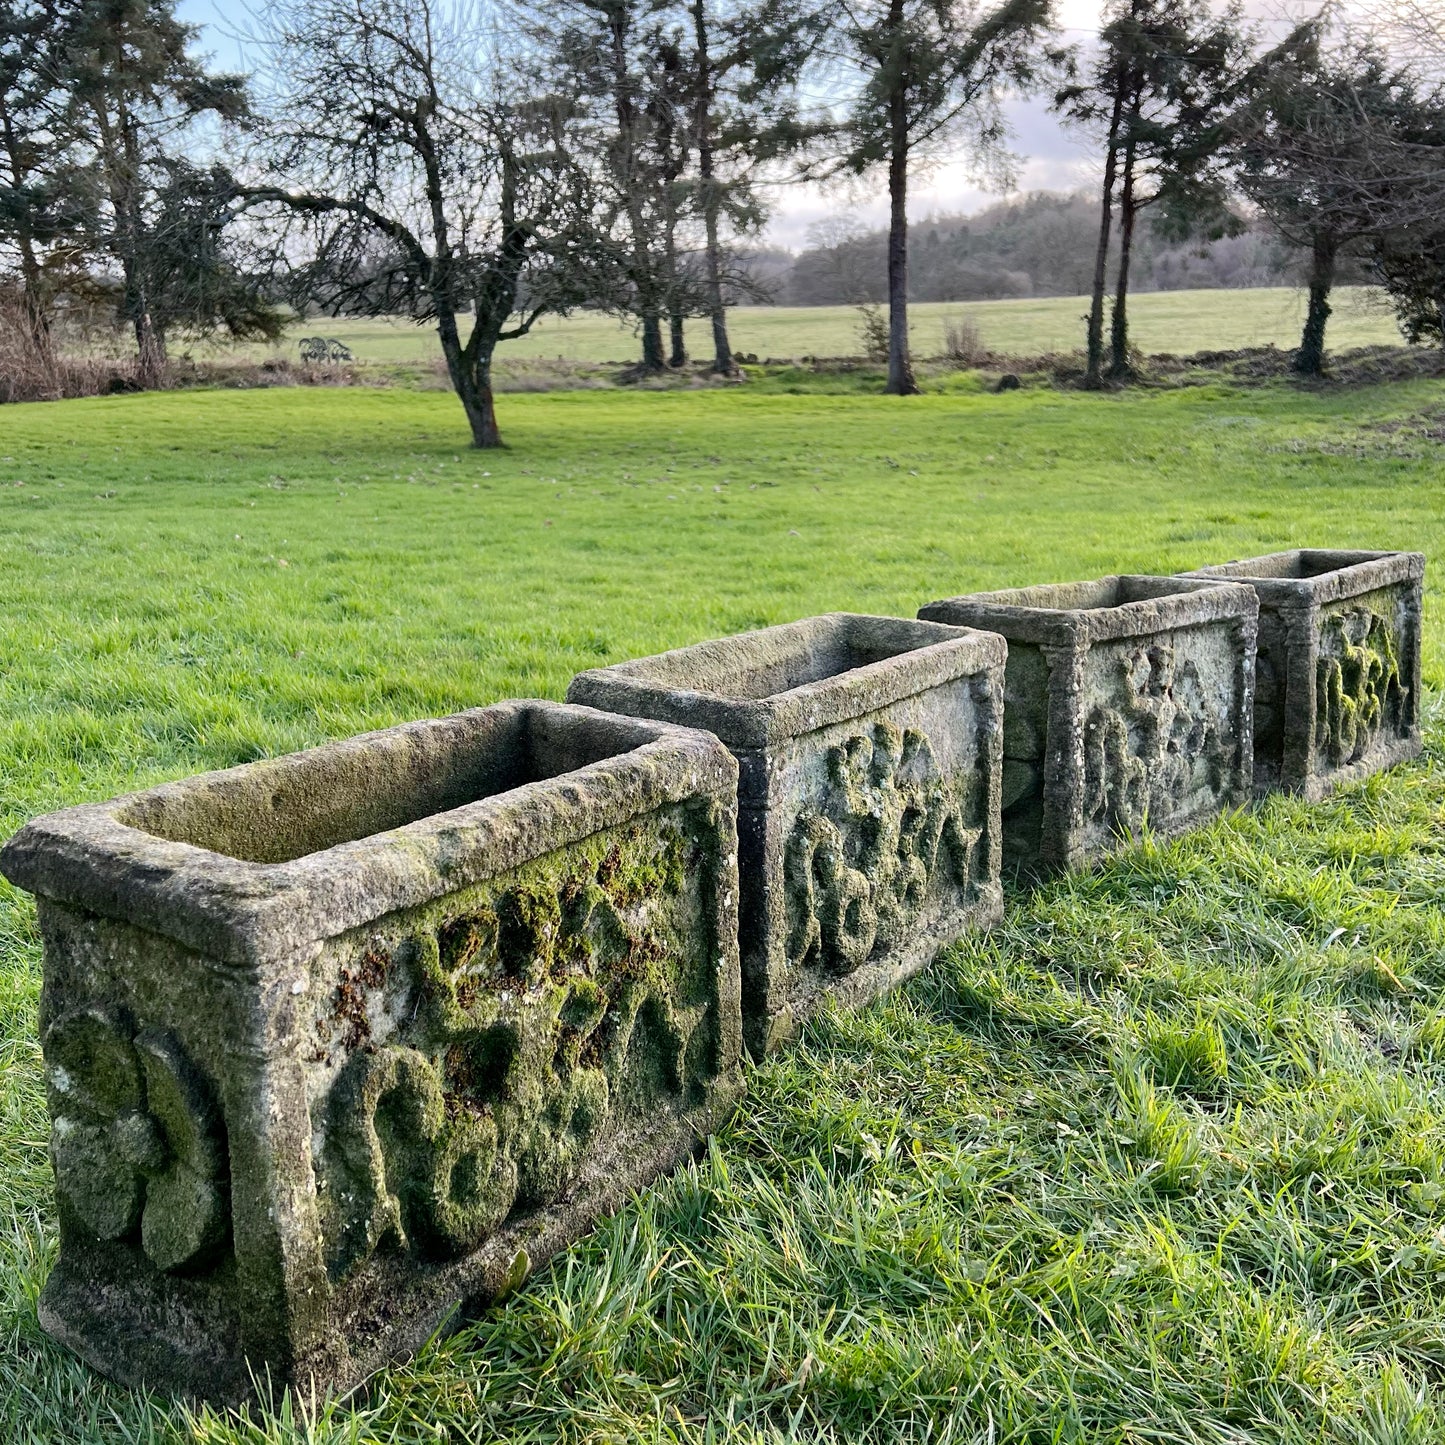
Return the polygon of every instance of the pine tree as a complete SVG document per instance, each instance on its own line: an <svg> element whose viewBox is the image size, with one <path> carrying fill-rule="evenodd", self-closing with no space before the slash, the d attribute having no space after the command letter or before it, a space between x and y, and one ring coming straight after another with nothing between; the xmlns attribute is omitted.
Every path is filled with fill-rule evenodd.
<svg viewBox="0 0 1445 1445"><path fill-rule="evenodd" d="M908 336L908 185L913 164L937 152L945 142L966 142L980 170L1005 168L1003 99L1007 91L1035 86L1062 56L1048 46L1053 20L1052 0L1006 0L989 10L972 0L860 0L840 11L830 5L821 10L816 57L850 93L833 130L834 169L855 174L886 173L889 197L888 282L889 350L887 392L894 394L917 393Z"/></svg>
<svg viewBox="0 0 1445 1445"><path fill-rule="evenodd" d="M53 356L49 310L53 293L71 273L78 256L82 220L73 173L76 138L67 121L61 45L71 23L71 7L63 0L13 0L0 6L0 275L8 271L17 278L32 346L38 359L48 364Z"/></svg>
<svg viewBox="0 0 1445 1445"><path fill-rule="evenodd" d="M1207 0L1115 0L1100 33L1097 55L1088 82L1068 85L1057 92L1054 104L1074 122L1103 132L1104 167L1090 309L1086 328L1086 386L1099 387L1105 374L1104 305L1114 214L1118 211L1118 255L1107 374L1117 379L1130 375L1127 302L1133 249L1139 213L1157 205L1161 227L1175 235L1201 234L1216 238L1237 229L1240 224L1228 207L1222 142L1230 107L1237 101L1249 45L1236 5L1216 15Z"/></svg>
<svg viewBox="0 0 1445 1445"><path fill-rule="evenodd" d="M1321 24L1303 25L1264 67L1267 81L1232 120L1232 152L1239 184L1272 226L1308 256L1308 307L1293 369L1309 377L1323 372L1331 295L1341 258L1431 221L1445 210L1445 170L1438 145L1418 145L1411 132L1420 109L1416 77L1368 41L1347 36L1337 49L1326 48Z"/></svg>
<svg viewBox="0 0 1445 1445"><path fill-rule="evenodd" d="M174 0L78 0L64 38L64 77L68 92L68 125L88 138L90 157L86 168L94 183L93 242L115 262L122 276L119 317L134 330L142 384L155 385L165 364L167 317L156 304L156 268L150 254L157 237L155 223L158 197L175 176L171 163L201 116L236 122L246 116L247 102L241 76L211 73L190 51L198 32L176 18Z"/></svg>

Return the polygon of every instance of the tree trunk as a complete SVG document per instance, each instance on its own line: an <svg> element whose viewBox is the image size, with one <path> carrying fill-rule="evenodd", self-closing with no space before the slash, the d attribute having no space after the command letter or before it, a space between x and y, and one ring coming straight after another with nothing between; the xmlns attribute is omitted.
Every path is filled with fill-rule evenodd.
<svg viewBox="0 0 1445 1445"><path fill-rule="evenodd" d="M678 295L679 287L676 245L676 216L674 207L669 199L666 223L666 235L664 245L664 271L668 305L669 346L668 366L676 370L686 365L687 359L684 331L684 318Z"/></svg>
<svg viewBox="0 0 1445 1445"><path fill-rule="evenodd" d="M1326 325L1332 309L1328 301L1334 282L1338 247L1333 237L1318 232L1313 239L1309 277L1309 296L1307 314L1300 346L1293 363L1293 369L1302 376L1320 376L1324 369L1324 341Z"/></svg>
<svg viewBox="0 0 1445 1445"><path fill-rule="evenodd" d="M660 314L655 308L643 312L642 321L642 368L649 372L665 370L665 358Z"/></svg>
<svg viewBox="0 0 1445 1445"><path fill-rule="evenodd" d="M133 324L138 356L138 380L145 389L158 389L163 378L166 360L166 349L164 336L155 326L144 287L140 286L134 289Z"/></svg>
<svg viewBox="0 0 1445 1445"><path fill-rule="evenodd" d="M739 373L733 358L728 334L721 278L719 207L720 195L716 184L712 132L713 83L705 0L693 0L692 10L695 32L697 89L695 124L701 198L704 216L706 284L714 353L712 373L735 378Z"/></svg>
<svg viewBox="0 0 1445 1445"><path fill-rule="evenodd" d="M662 342L658 277L648 246L650 240L642 203L636 141L637 121L633 80L628 71L627 40L632 18L631 8L626 3L610 6L609 25L617 137L617 158L614 164L628 222L631 262L631 277L642 334L641 371L654 372L665 370L665 356Z"/></svg>
<svg viewBox="0 0 1445 1445"><path fill-rule="evenodd" d="M707 217L707 284L714 357L711 370L716 375L735 378L741 375L733 358L728 331L721 282L721 270L718 252L718 231L716 209L712 206Z"/></svg>
<svg viewBox="0 0 1445 1445"><path fill-rule="evenodd" d="M129 97L120 97L113 128L107 118L100 128L106 167L112 172L107 179L114 211L115 247L119 252L125 285L124 300L133 326L138 356L138 381L146 389L160 386L166 358L164 336L155 323L147 281L147 235L142 213L143 171L141 142L138 124L129 110ZM120 44L117 39L116 64L121 65ZM95 106L97 116L103 114L103 107Z"/></svg>
<svg viewBox="0 0 1445 1445"><path fill-rule="evenodd" d="M1137 214L1135 195L1135 144L1132 135L1126 144L1120 198L1120 250L1115 297L1111 316L1110 357L1109 377L1116 379L1125 379L1132 375L1129 354L1127 304L1132 244Z"/></svg>
<svg viewBox="0 0 1445 1445"><path fill-rule="evenodd" d="M473 447L482 449L499 448L503 445L496 418L490 375L491 350L474 335L469 346L464 348L461 342L455 312L445 306L439 306L437 317L438 333L454 389L463 407L471 431ZM496 336L495 330L486 333L487 341ZM478 325L482 324L479 307Z"/></svg>
<svg viewBox="0 0 1445 1445"><path fill-rule="evenodd" d="M50 319L46 309L42 272L27 226L21 230L17 239L21 263L23 307L35 361L49 374L53 374L55 358Z"/></svg>
<svg viewBox="0 0 1445 1445"><path fill-rule="evenodd" d="M1091 303L1086 332L1087 365L1084 386L1089 389L1098 389L1102 386L1104 297L1107 277L1107 258L1111 234L1115 183L1117 171L1117 142L1123 104L1123 84L1118 82L1115 89L1106 146L1099 229L1092 282Z"/></svg>
<svg viewBox="0 0 1445 1445"><path fill-rule="evenodd" d="M476 375L466 387L457 389L471 430L473 447L481 449L501 448L503 444L496 419L489 367L478 367Z"/></svg>
<svg viewBox="0 0 1445 1445"><path fill-rule="evenodd" d="M734 378L741 375L734 360L728 332L721 276L722 272L720 252L718 195L713 173L713 160L710 140L704 130L699 142L700 156L700 178L704 204L707 297L713 343L714 356L711 371L717 375Z"/></svg>
<svg viewBox="0 0 1445 1445"><path fill-rule="evenodd" d="M42 270L36 250L31 217L22 198L15 222L14 238L21 269L23 307L35 360L49 371L53 363L52 335L45 303ZM22 149L9 108L0 95L0 134L3 138L13 182L22 197L29 175L22 156Z"/></svg>
<svg viewBox="0 0 1445 1445"><path fill-rule="evenodd" d="M914 395L919 393L910 358L908 322L908 277L907 258L908 236L906 206L909 150L904 85L901 77L895 77L890 102L890 154L889 177L890 216L888 248L889 342L887 394ZM902 30L902 0L890 0L890 20L895 21L895 34Z"/></svg>
<svg viewBox="0 0 1445 1445"><path fill-rule="evenodd" d="M54 358L50 320L45 308L40 270L29 247L21 243L24 305L31 341L37 360L48 369L52 366Z"/></svg>

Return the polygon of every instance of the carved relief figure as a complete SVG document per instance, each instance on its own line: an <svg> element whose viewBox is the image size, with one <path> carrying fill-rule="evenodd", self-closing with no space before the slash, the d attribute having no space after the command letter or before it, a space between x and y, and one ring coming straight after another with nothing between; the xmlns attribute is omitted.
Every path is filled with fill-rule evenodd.
<svg viewBox="0 0 1445 1445"><path fill-rule="evenodd" d="M156 1268L170 1272L208 1263L226 1237L230 1217L225 1133L210 1090L170 1034L150 1027L137 1032L120 1010L85 1005L62 1015L48 1028L43 1046L53 1122L51 1152L58 1190L80 1221L103 1240L119 1240L137 1233L142 1250Z"/></svg>
<svg viewBox="0 0 1445 1445"><path fill-rule="evenodd" d="M1116 831L1136 832L1149 816L1160 822L1184 807L1201 780L1216 794L1225 784L1229 753L1222 720L1208 698L1193 660L1177 665L1173 649L1165 643L1137 648L1116 660L1110 699L1093 705L1084 729L1085 769L1084 819Z"/></svg>
<svg viewBox="0 0 1445 1445"><path fill-rule="evenodd" d="M1335 767L1363 758L1385 726L1398 729L1405 699L1393 632L1386 620L1365 606L1333 614L1321 623L1321 654L1317 663L1317 744Z"/></svg>
<svg viewBox="0 0 1445 1445"><path fill-rule="evenodd" d="M936 880L942 879L966 894L973 886L983 827L974 817L982 801L973 773L963 780L945 779L926 734L882 721L830 750L827 763L831 787L822 811L806 810L799 815L785 848L784 881L789 913L788 957L795 966L819 966L838 974L850 973L863 964L880 942L891 943L925 904Z"/></svg>
<svg viewBox="0 0 1445 1445"><path fill-rule="evenodd" d="M333 1277L345 1277L380 1248L445 1259L474 1247L515 1211L543 1204L566 1190L616 1116L645 1116L667 1100L695 1104L717 1069L710 1018L710 960L680 960L667 917L686 887L687 843L674 836L664 857L640 861L622 845L554 880L538 877L508 885L440 928L419 931L376 987L394 989L407 1003L405 1025L381 1047L367 1042L344 1065L329 1095L321 1172Z"/></svg>

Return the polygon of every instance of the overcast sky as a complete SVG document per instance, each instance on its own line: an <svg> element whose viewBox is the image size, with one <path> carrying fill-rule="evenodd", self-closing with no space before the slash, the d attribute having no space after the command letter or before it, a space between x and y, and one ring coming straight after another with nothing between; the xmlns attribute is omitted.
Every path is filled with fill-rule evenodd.
<svg viewBox="0 0 1445 1445"><path fill-rule="evenodd" d="M1016 175L1017 190L1068 189L1091 182L1097 171L1091 148L1081 136L1064 128L1041 99L1015 101L1009 107L1013 131L1012 148L1023 158ZM803 246L809 225L839 211L851 212L868 224L882 224L886 218L886 192L882 178L848 192L825 191L812 187L776 187L768 240L795 249ZM970 213L998 199L1000 193L979 188L965 158L956 163L938 165L913 179L909 211L915 220L939 212ZM248 13L245 0L179 0L178 11L186 20L203 27L202 48L213 53L219 66L245 68L246 58L230 36ZM1060 0L1059 19L1067 40L1085 42L1098 31L1100 0ZM1247 8L1280 24L1285 10L1304 14L1309 0L1257 0Z"/></svg>

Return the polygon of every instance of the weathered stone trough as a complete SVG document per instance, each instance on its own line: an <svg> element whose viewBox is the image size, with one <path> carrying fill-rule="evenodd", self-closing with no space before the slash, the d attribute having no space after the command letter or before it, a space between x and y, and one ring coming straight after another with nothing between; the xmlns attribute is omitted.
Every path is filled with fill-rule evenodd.
<svg viewBox="0 0 1445 1445"><path fill-rule="evenodd" d="M1318 800L1337 785L1362 778L1420 753L1421 633L1424 556L1419 553L1297 549L1201 568L1184 576L1242 581L1255 589L1260 605L1254 724L1255 790L1285 789Z"/></svg>
<svg viewBox="0 0 1445 1445"><path fill-rule="evenodd" d="M62 1246L40 1306L44 1327L101 1370L121 1380L227 1400L248 1395L252 1373L275 1388L343 1389L428 1338L460 1301L485 1303L693 1148L741 1095L735 761L709 735L560 705L523 701L406 726L36 819L3 850L4 874L37 895L46 956L41 1018Z"/></svg>
<svg viewBox="0 0 1445 1445"><path fill-rule="evenodd" d="M926 966L941 945L1001 917L999 779L1005 645L999 637L900 619L831 614L582 673L569 686L568 700L707 729L724 740L740 766L741 949L746 1042L755 1057L774 1047L828 994L844 1005L858 1005Z"/></svg>
<svg viewBox="0 0 1445 1445"><path fill-rule="evenodd" d="M1250 797L1254 653L1258 603L1249 588L1234 584L1136 576L1111 576L1095 580L975 594L927 604L920 618L1001 633L1008 641L1003 761L1003 830L1006 867L1027 877L1087 863L1147 825L1158 834L1178 832Z"/></svg>

